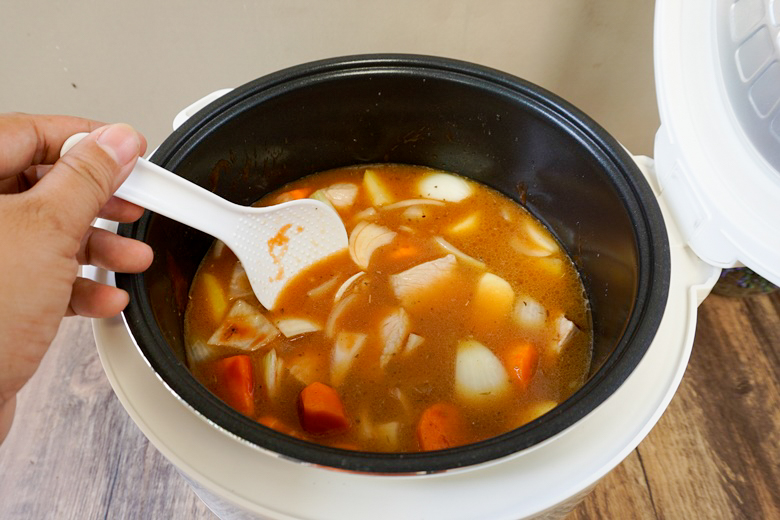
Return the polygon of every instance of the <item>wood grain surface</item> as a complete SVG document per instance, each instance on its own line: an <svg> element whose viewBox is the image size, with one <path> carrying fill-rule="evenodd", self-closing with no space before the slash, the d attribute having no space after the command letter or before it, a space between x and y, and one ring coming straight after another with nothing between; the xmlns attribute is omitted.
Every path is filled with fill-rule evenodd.
<svg viewBox="0 0 780 520"><path fill-rule="evenodd" d="M690 365L677 394L654 430L622 464L606 476L570 515L569 520L600 519L780 519L780 293L737 299L711 296L700 306L696 340ZM0 519L214 519L214 515L203 505L172 466L149 444L115 398L98 360L89 322L81 318L67 319L38 372L20 394L16 419L8 438L0 447Z"/></svg>

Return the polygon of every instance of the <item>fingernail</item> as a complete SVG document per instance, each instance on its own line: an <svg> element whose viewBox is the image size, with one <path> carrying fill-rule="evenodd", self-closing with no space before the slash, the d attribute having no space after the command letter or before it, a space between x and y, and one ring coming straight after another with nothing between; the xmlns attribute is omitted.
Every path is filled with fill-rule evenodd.
<svg viewBox="0 0 780 520"><path fill-rule="evenodd" d="M138 156L140 149L140 139L138 135L131 126L124 124L114 124L107 127L99 136L96 143L114 159L119 166L125 165Z"/></svg>

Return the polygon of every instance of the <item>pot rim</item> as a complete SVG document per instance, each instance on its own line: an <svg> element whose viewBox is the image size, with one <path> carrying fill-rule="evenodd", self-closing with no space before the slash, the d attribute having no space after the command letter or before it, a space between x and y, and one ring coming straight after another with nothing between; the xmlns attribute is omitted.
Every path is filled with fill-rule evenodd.
<svg viewBox="0 0 780 520"><path fill-rule="evenodd" d="M230 408L198 382L170 348L157 327L146 292L143 274L116 274L116 283L130 294L130 303L124 313L128 328L146 361L174 394L208 422L251 445L297 461L356 472L386 474L420 474L437 472L495 461L537 445L563 432L612 395L633 371L651 344L664 312L669 289L670 256L665 224L654 195L632 158L619 143L592 119L564 100L532 83L496 70L462 61L430 56L395 54L368 54L326 59L294 66L259 78L235 89L207 105L174 131L153 154L151 161L163 166L175 161L199 144L201 134L213 125L231 117L256 96L280 89L290 89L319 80L354 74L398 73L450 79L508 93L536 106L541 112L566 124L592 143L622 176L619 180L633 199L623 199L633 220L638 244L646 243L648 247L638 247L638 278L634 309L614 351L580 389L548 413L517 429L476 443L434 452L406 453L379 453L351 451L319 445L285 435L261 425ZM148 212L134 224L120 224L118 233L124 236L145 238L151 216Z"/></svg>

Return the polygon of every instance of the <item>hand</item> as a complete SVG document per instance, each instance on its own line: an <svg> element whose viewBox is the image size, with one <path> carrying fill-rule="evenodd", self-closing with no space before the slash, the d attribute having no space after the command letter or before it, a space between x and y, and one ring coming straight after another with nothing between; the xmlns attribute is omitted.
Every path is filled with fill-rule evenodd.
<svg viewBox="0 0 780 520"><path fill-rule="evenodd" d="M96 217L130 223L142 215L142 208L111 196L146 149L145 139L127 125L103 125L93 121L70 117L12 114L0 116L0 443L10 428L17 393L37 369L64 316L108 317L118 314L128 304L128 294L121 290L78 277L79 264L90 264L120 272L141 272L151 264L152 253L148 245L90 226ZM60 159L58 154L66 138L78 132L92 132Z"/></svg>

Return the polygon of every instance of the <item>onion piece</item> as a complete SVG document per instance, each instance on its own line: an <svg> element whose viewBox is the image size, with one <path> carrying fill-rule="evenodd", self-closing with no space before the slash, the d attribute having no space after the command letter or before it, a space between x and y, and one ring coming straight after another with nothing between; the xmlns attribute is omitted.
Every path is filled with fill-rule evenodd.
<svg viewBox="0 0 780 520"><path fill-rule="evenodd" d="M479 226L479 213L475 212L464 218L446 229L446 232L450 234L461 234L475 232Z"/></svg>
<svg viewBox="0 0 780 520"><path fill-rule="evenodd" d="M399 442L400 422L394 421L375 425L371 415L368 410L364 408L358 414L358 421L359 425L358 434L362 441L374 443L380 450L387 451L397 451Z"/></svg>
<svg viewBox="0 0 780 520"><path fill-rule="evenodd" d="M446 204L440 200L424 199L406 199L390 204L386 205L381 208L383 211L409 207L410 206L432 205L439 206L443 206Z"/></svg>
<svg viewBox="0 0 780 520"><path fill-rule="evenodd" d="M417 265L400 273L390 276L391 285L395 294L402 302L409 303L421 292L429 289L433 286L451 277L454 273L457 263L454 254L449 254L444 257Z"/></svg>
<svg viewBox="0 0 780 520"><path fill-rule="evenodd" d="M475 258L462 252L442 237L438 236L433 239L444 250L455 255L460 260L467 264L482 270L486 269L486 264Z"/></svg>
<svg viewBox="0 0 780 520"><path fill-rule="evenodd" d="M288 338L304 334L322 330L322 326L314 321L307 318L281 318L274 321L276 326L284 336Z"/></svg>
<svg viewBox="0 0 780 520"><path fill-rule="evenodd" d="M459 202L467 198L472 195L473 190L470 184L464 179L451 174L439 172L430 174L423 177L418 184L418 190L421 196L426 198L452 202Z"/></svg>
<svg viewBox="0 0 780 520"><path fill-rule="evenodd" d="M374 428L373 421L369 412L366 408L362 408L357 415L357 421L360 426L358 432L361 439L365 441L372 440L374 437Z"/></svg>
<svg viewBox="0 0 780 520"><path fill-rule="evenodd" d="M368 222L362 221L356 225L349 237L349 252L351 257L355 264L363 270L367 269L372 255L379 248L392 242L395 238L397 233L385 227Z"/></svg>
<svg viewBox="0 0 780 520"><path fill-rule="evenodd" d="M270 349L263 359L263 374L264 374L266 390L269 398L274 398L278 389L280 380L282 375L283 364L283 360L278 357L275 349Z"/></svg>
<svg viewBox="0 0 780 520"><path fill-rule="evenodd" d="M212 253L215 258L217 258L221 257L223 253L226 248L226 245L220 240L215 240L215 241L212 248Z"/></svg>
<svg viewBox="0 0 780 520"><path fill-rule="evenodd" d="M563 348L569 341L579 330L574 323L561 314L554 322L554 336L550 346L553 353L559 356Z"/></svg>
<svg viewBox="0 0 780 520"><path fill-rule="evenodd" d="M397 399L401 405L406 416L410 416L412 411L412 404L408 398L398 387L394 387L394 388L390 390L390 395Z"/></svg>
<svg viewBox="0 0 780 520"><path fill-rule="evenodd" d="M500 210L500 213L502 217L505 221L510 222L513 220L509 208L506 206L502 206Z"/></svg>
<svg viewBox="0 0 780 520"><path fill-rule="evenodd" d="M556 241L535 223L527 219L523 225L523 237L517 236L513 236L510 240L510 246L523 255L535 257L546 257L558 252L560 249Z"/></svg>
<svg viewBox="0 0 780 520"><path fill-rule="evenodd" d="M374 439L380 448L387 451L396 451L399 444L399 439L400 423L397 421L393 421L377 425L374 429Z"/></svg>
<svg viewBox="0 0 780 520"><path fill-rule="evenodd" d="M339 288L336 292L334 296L334 302L338 302L344 294L356 280L365 275L365 271L360 271L353 275L346 280Z"/></svg>
<svg viewBox="0 0 780 520"><path fill-rule="evenodd" d="M536 247L527 240L516 235L513 235L509 241L509 245L517 252L524 256L541 257L549 256L552 253L548 250Z"/></svg>
<svg viewBox="0 0 780 520"><path fill-rule="evenodd" d="M378 215L378 211L373 207L368 207L355 214L352 219L358 221L363 220L370 220L374 218Z"/></svg>
<svg viewBox="0 0 780 520"><path fill-rule="evenodd" d="M548 250L552 253L558 252L559 248L558 244L547 231L542 229L538 224L530 220L527 220L525 226L526 236L541 248Z"/></svg>
<svg viewBox="0 0 780 520"><path fill-rule="evenodd" d="M232 347L247 351L254 351L276 338L279 334L278 329L255 307L243 300L239 299L234 304L221 324L208 341L208 344Z"/></svg>
<svg viewBox="0 0 780 520"><path fill-rule="evenodd" d="M333 338L335 334L337 322L350 304L357 298L357 294L350 294L345 297L336 303L331 310L326 323L325 331L326 337Z"/></svg>
<svg viewBox="0 0 780 520"><path fill-rule="evenodd" d="M215 357L216 354L213 348L212 348L203 341L198 340L191 343L185 343L185 353L188 364L191 364L205 361Z"/></svg>
<svg viewBox="0 0 780 520"><path fill-rule="evenodd" d="M356 199L358 192L358 186L352 183L336 183L322 190L325 196L334 208L339 209L346 209L352 206Z"/></svg>
<svg viewBox="0 0 780 520"><path fill-rule="evenodd" d="M519 326L528 329L537 329L543 326L547 318L548 312L538 301L527 295L521 295L516 299L513 310L513 320Z"/></svg>
<svg viewBox="0 0 780 520"><path fill-rule="evenodd" d="M337 336L332 354L331 367L331 384L334 386L340 386L347 374L352 364L366 343L367 335L362 333L342 331Z"/></svg>
<svg viewBox="0 0 780 520"><path fill-rule="evenodd" d="M477 403L503 396L510 389L510 381L507 373L501 362L489 348L474 340L466 340L459 343L457 348L455 382L457 396L465 400L473 403Z"/></svg>
<svg viewBox="0 0 780 520"><path fill-rule="evenodd" d="M407 339L406 344L404 348L404 353L407 354L412 352L424 342L424 338L414 333L410 333Z"/></svg>
<svg viewBox="0 0 780 520"><path fill-rule="evenodd" d="M330 290L335 287L339 276L334 276L322 284L312 289L307 292L307 296L311 298L319 298L323 296Z"/></svg>
<svg viewBox="0 0 780 520"><path fill-rule="evenodd" d="M380 365L383 369L396 353L398 353L406 340L410 332L411 322L408 314L402 307L398 307L381 321L379 330L380 336L383 346L383 350L380 356Z"/></svg>
<svg viewBox="0 0 780 520"><path fill-rule="evenodd" d="M373 170L368 169L364 171L363 184L369 197L373 206L381 206L392 203L393 197L390 191L382 181L379 175Z"/></svg>
<svg viewBox="0 0 780 520"><path fill-rule="evenodd" d="M245 270L239 261L235 266L232 274L228 294L229 298L233 299L237 298L241 298L254 295L254 293Z"/></svg>

